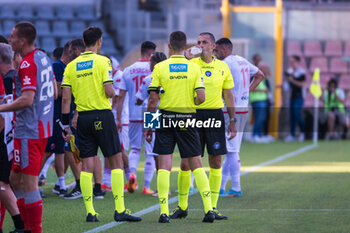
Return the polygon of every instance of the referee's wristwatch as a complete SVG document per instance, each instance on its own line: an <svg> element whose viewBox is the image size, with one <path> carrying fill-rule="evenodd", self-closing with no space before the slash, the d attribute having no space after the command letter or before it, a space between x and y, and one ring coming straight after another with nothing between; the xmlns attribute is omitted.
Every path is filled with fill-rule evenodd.
<svg viewBox="0 0 350 233"><path fill-rule="evenodd" d="M230 122L235 122L236 123L237 122L237 118L235 117L231 118L230 117Z"/></svg>

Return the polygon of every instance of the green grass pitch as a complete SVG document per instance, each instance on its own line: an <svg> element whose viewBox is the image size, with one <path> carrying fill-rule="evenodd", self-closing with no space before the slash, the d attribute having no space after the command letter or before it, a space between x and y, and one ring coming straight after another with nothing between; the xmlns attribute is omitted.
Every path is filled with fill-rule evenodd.
<svg viewBox="0 0 350 233"><path fill-rule="evenodd" d="M308 151L242 176L241 182L244 194L243 198L220 198L218 207L221 212L229 216L229 220L216 221L212 224L206 224L201 222L204 215L201 199L198 193L189 198L189 214L186 219L178 220L172 220L170 224L161 224L157 222L159 214L158 209L143 216L142 222L136 223L124 223L109 229L104 232L200 232L215 232L219 233L230 232L264 233L307 232L323 233L338 232L350 232L350 143L346 141L338 141L336 142L320 142L317 148ZM107 193L104 200L94 200L95 209L100 215L101 223L85 223L85 217L86 213L82 199L72 200L65 200L50 192L56 180L54 170L50 168L47 181L49 184L44 187L44 192L48 197L44 199L43 222L43 232L84 232L113 221L114 203L112 193ZM260 163L265 162L308 145L311 142L286 144L282 142L276 142L269 144L259 144L243 143L240 155L243 170ZM134 213L159 203L157 198L141 194L143 183L143 159L142 155L138 174L139 190L132 194L125 194L125 206ZM175 171L171 172L171 187L172 197L176 196L177 182L177 169L179 165L179 155L175 152L173 166ZM7 212L5 219L4 232L8 232L12 227L12 222ZM66 177L67 185L74 180L70 172ZM156 177L154 176L151 188L156 190ZM203 160L204 167L208 167L207 156ZM170 210L176 207L176 203L170 205ZM227 188L230 188L230 180Z"/></svg>

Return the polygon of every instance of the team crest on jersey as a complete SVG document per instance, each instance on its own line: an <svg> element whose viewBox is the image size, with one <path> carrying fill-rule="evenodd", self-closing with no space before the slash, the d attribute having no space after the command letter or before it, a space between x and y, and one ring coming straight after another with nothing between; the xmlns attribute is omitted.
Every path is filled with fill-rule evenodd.
<svg viewBox="0 0 350 233"><path fill-rule="evenodd" d="M45 66L49 63L48 62L46 58L47 57L43 57L41 60L42 65Z"/></svg>
<svg viewBox="0 0 350 233"><path fill-rule="evenodd" d="M205 74L208 78L209 77L213 74L209 71L206 71Z"/></svg>
<svg viewBox="0 0 350 233"><path fill-rule="evenodd" d="M30 85L31 84L31 80L28 76L24 76L26 77L23 79L23 85Z"/></svg>
<svg viewBox="0 0 350 233"><path fill-rule="evenodd" d="M22 69L28 68L30 65L26 60L24 61L23 61L20 67Z"/></svg>

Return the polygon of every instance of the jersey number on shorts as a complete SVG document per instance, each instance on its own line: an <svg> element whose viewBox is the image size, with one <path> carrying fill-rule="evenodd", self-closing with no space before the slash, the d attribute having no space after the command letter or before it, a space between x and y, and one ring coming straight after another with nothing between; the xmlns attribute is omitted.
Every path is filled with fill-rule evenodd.
<svg viewBox="0 0 350 233"><path fill-rule="evenodd" d="M143 75L141 76L136 76L133 78L131 79L135 82L135 86L136 92L134 93L137 93L139 89L139 88L141 85L143 80L146 76L147 75Z"/></svg>
<svg viewBox="0 0 350 233"><path fill-rule="evenodd" d="M246 78L249 77L248 68L242 68L241 70L243 81L243 86L245 89Z"/></svg>
<svg viewBox="0 0 350 233"><path fill-rule="evenodd" d="M40 101L46 101L48 97L52 97L54 94L54 90L53 83L50 79L50 72L52 69L52 67L50 65L49 67L43 70L42 70L41 74L41 78L42 86L40 92ZM44 93L44 89L47 88L46 96Z"/></svg>
<svg viewBox="0 0 350 233"><path fill-rule="evenodd" d="M19 150L15 149L14 152L14 159L16 163L20 163L20 155Z"/></svg>

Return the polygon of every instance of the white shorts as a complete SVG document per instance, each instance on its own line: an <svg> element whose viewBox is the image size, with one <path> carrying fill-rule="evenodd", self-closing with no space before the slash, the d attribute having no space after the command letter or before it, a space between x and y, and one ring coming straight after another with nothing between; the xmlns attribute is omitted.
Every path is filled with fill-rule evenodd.
<svg viewBox="0 0 350 233"><path fill-rule="evenodd" d="M153 131L152 140L151 144L150 142L149 144L145 139L145 155L149 155L158 156L158 154L154 153L153 152L154 145L155 139L155 131Z"/></svg>
<svg viewBox="0 0 350 233"><path fill-rule="evenodd" d="M135 149L141 149L143 140L144 140L143 131L143 122L130 122L129 125L129 132L130 148Z"/></svg>
<svg viewBox="0 0 350 233"><path fill-rule="evenodd" d="M129 149L129 125L127 124L123 124L122 126L122 130L120 134L119 132L119 137L122 149L125 149L123 150L128 151Z"/></svg>
<svg viewBox="0 0 350 233"><path fill-rule="evenodd" d="M246 113L240 114L236 113L237 123L236 121L237 136L230 140L227 140L228 139L228 135L226 134L226 143L227 151L230 152L240 152L240 149L243 135L245 126L247 121L248 115L248 113ZM224 115L225 119L225 129L227 132L227 130L229 123L229 116L226 112Z"/></svg>

